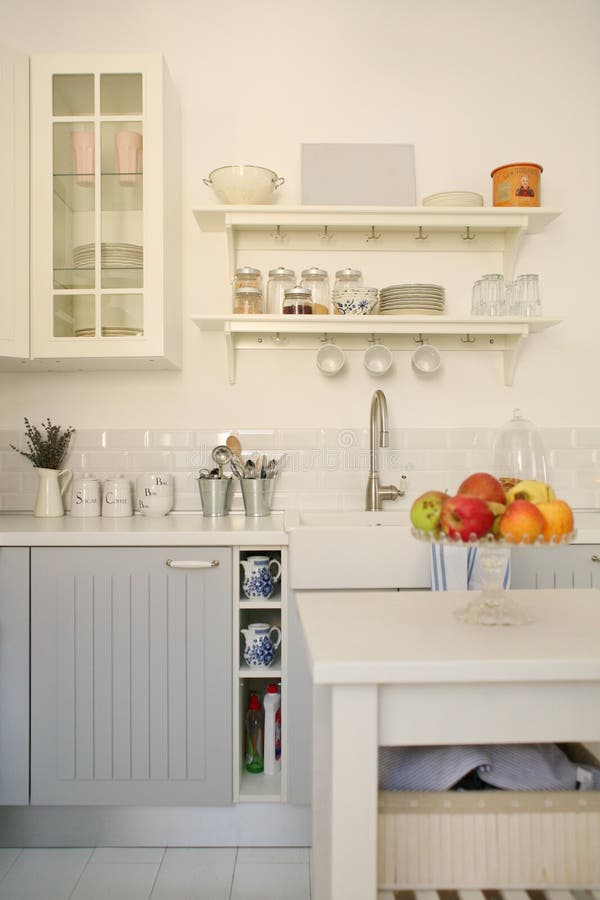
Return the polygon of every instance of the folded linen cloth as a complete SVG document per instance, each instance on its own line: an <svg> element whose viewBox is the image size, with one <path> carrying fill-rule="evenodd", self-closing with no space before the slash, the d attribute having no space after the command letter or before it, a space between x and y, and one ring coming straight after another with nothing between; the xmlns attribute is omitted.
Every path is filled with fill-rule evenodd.
<svg viewBox="0 0 600 900"><path fill-rule="evenodd" d="M476 771L480 779L493 787L506 790L529 790L544 791L567 790L600 790L600 769L571 762L564 752L555 744L490 744L484 745L460 745L425 747L379 747L379 786L381 790L422 791L447 791L472 771Z"/></svg>
<svg viewBox="0 0 600 900"><path fill-rule="evenodd" d="M453 546L445 544L432 544L430 550L430 575L432 591L461 590L482 590L482 576L479 558L479 549L475 546ZM505 569L503 579L503 589L510 588L511 567L510 550L506 548L497 548L497 552L503 554L505 558Z"/></svg>

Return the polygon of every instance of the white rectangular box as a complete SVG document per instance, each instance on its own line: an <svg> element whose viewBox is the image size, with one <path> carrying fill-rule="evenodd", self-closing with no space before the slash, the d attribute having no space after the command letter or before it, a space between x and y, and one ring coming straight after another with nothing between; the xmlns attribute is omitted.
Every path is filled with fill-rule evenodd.
<svg viewBox="0 0 600 900"><path fill-rule="evenodd" d="M414 145L410 144L344 143L301 144L301 202L306 205L398 206L414 206L416 201Z"/></svg>

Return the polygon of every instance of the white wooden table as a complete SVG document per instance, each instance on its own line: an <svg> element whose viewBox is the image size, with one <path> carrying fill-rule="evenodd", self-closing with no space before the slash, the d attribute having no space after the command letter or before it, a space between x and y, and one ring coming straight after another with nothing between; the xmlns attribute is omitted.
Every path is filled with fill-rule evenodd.
<svg viewBox="0 0 600 900"><path fill-rule="evenodd" d="M379 745L415 745L576 741L591 742L600 740L600 592L593 590L541 590L511 592L534 613L535 622L521 627L489 627L459 623L452 614L474 596L465 592L332 591L298 593L298 607L310 658L314 690L313 831L313 900L373 900L377 893L377 758Z"/></svg>

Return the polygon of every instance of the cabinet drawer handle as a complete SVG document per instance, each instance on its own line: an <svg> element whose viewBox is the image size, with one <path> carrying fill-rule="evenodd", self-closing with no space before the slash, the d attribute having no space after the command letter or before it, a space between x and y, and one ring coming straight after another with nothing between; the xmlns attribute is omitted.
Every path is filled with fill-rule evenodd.
<svg viewBox="0 0 600 900"><path fill-rule="evenodd" d="M593 554L591 557L591 561L594 562L600 562L600 556Z"/></svg>
<svg viewBox="0 0 600 900"><path fill-rule="evenodd" d="M168 567L180 569L186 568L187 569L205 569L219 566L220 562L219 560L206 561L188 560L177 560L167 559L166 564Z"/></svg>

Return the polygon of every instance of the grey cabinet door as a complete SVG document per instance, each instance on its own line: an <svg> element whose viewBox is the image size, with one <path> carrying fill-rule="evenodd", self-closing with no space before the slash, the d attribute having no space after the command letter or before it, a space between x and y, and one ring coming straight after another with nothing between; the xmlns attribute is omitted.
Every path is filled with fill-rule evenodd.
<svg viewBox="0 0 600 900"><path fill-rule="evenodd" d="M136 805L225 804L232 802L231 652L232 636L231 550L226 548L33 548L32 553L32 699L31 802L35 804L132 804ZM193 565L176 569L166 564L169 558L181 564L189 561ZM209 568L192 568L194 564L213 561L219 564Z"/></svg>
<svg viewBox="0 0 600 900"><path fill-rule="evenodd" d="M514 548L511 553L512 563L511 587L517 589L556 588L600 588L600 547L596 545L569 545L562 547L532 547Z"/></svg>
<svg viewBox="0 0 600 900"><path fill-rule="evenodd" d="M0 548L0 805L26 805L29 801L29 548Z"/></svg>

